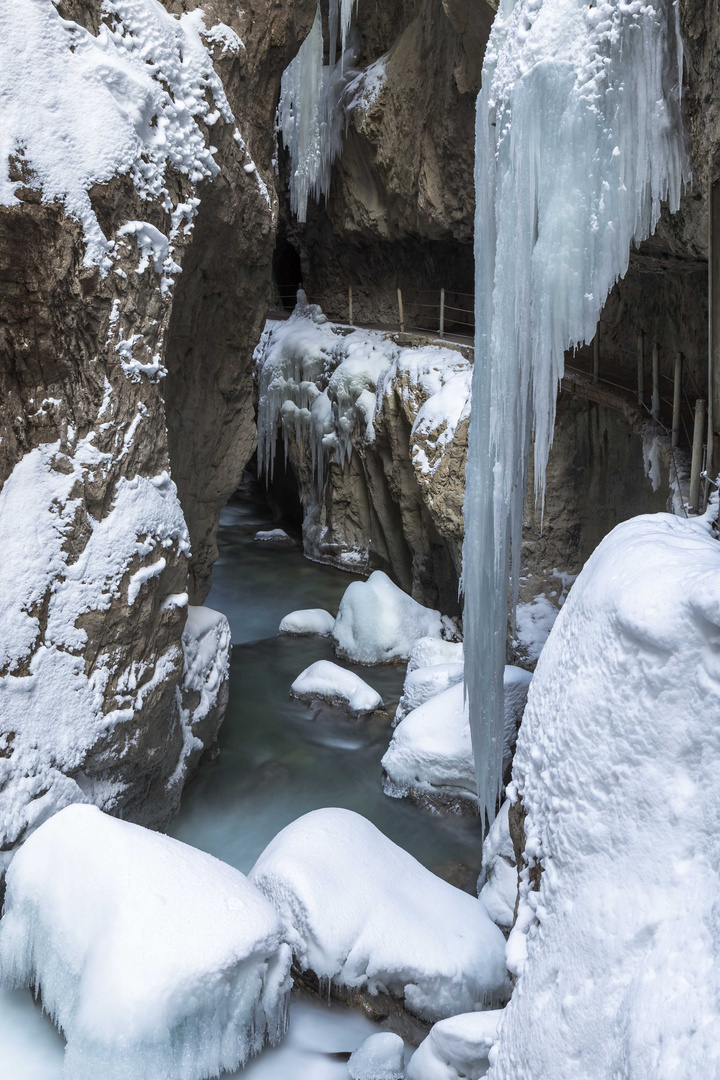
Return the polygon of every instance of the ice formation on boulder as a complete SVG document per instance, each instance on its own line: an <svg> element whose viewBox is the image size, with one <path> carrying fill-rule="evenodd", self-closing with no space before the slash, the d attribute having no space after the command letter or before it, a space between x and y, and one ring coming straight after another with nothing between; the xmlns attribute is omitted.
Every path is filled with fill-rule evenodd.
<svg viewBox="0 0 720 1080"><path fill-rule="evenodd" d="M504 956L504 938L479 901L435 876L358 814L342 809L321 809L305 815L282 830L261 854L249 877L279 910L300 969L313 971L322 982L350 988L365 988L371 993L386 992L403 999L407 1008L421 1018L435 1020L463 1010L479 1009L504 1001L509 990Z"/></svg>
<svg viewBox="0 0 720 1080"><path fill-rule="evenodd" d="M404 1043L400 1036L392 1032L379 1032L370 1036L352 1053L348 1065L350 1080L404 1080Z"/></svg>
<svg viewBox="0 0 720 1080"><path fill-rule="evenodd" d="M487 1074L491 1052L498 1036L498 1031L503 1014L502 1009L494 1011L466 1013L443 1020L434 1025L426 1039L422 1042L411 1058L406 1071L406 1080L478 1080Z"/></svg>
<svg viewBox="0 0 720 1080"><path fill-rule="evenodd" d="M405 679L412 693L418 681L425 688L419 677L425 674L431 687L436 680L439 684L439 692L428 696L423 703L405 715L395 729L388 749L381 762L385 772L384 791L392 797L414 796L459 807L475 808L477 804L476 778L466 694L459 665L434 665L414 670ZM532 675L522 669L507 665L504 676L504 770L510 763ZM452 682L445 690L441 684L450 678Z"/></svg>
<svg viewBox="0 0 720 1080"><path fill-rule="evenodd" d="M268 1040L275 1043L284 1035L291 955L276 911L241 873L208 855L168 837L110 817L93 807L79 805L65 808L38 829L17 853L8 872L4 914L0 924L0 980L4 986L31 987L42 994L43 1006L66 1036L65 1074L76 1080L163 1080L196 1080L236 1069Z"/></svg>
<svg viewBox="0 0 720 1080"><path fill-rule="evenodd" d="M184 659L182 683L177 692L180 718L184 734L183 751L175 771L174 782L183 783L192 765L197 762L206 748L215 742L228 700L231 641L230 627L226 616L205 606L189 606L186 624L181 638Z"/></svg>
<svg viewBox="0 0 720 1080"><path fill-rule="evenodd" d="M9 163L17 159L31 183L40 187L44 202L62 201L68 214L82 223L86 241L85 265L98 264L105 274L112 264L114 242L105 237L90 200L89 189L118 175L128 175L141 197L161 200L172 221L168 237L146 222L127 223L155 253L158 271L166 278L179 270L173 261L171 242L178 231L193 222L198 200L173 203L167 170L187 175L193 184L216 175L219 170L205 130L221 117L228 123L234 118L202 37L206 31L199 7L176 18L154 0L105 0L97 37L77 22L62 18L55 4L38 0L20 0L4 6L0 92L3 120L0 136L0 204L11 205L18 201L15 191L19 181L10 178ZM151 242L156 233L160 246ZM25 45L31 43L31 57Z"/></svg>
<svg viewBox="0 0 720 1080"><path fill-rule="evenodd" d="M718 911L720 852L720 744L717 719L720 706L720 548L706 521L660 514L637 517L616 527L599 545L576 581L540 656L519 736L511 797L523 800L526 858L541 871L535 892L526 866L521 872L519 917L508 942L508 958L519 977L501 1029L493 1080L651 1077L655 1080L689 1080L720 1075L720 970L715 959L720 949Z"/></svg>
<svg viewBox="0 0 720 1080"><path fill-rule="evenodd" d="M256 532L253 538L255 542L273 544L294 545L294 541L281 527L269 530L260 530Z"/></svg>
<svg viewBox="0 0 720 1080"><path fill-rule="evenodd" d="M319 660L309 666L296 678L291 687L291 696L310 703L324 702L345 708L349 711L358 714L367 714L383 708L383 701L379 694L355 673L342 668L331 661Z"/></svg>
<svg viewBox="0 0 720 1080"><path fill-rule="evenodd" d="M365 581L355 581L348 586L340 603L333 631L333 635L338 655L353 662L370 665L408 659L414 644L422 637L452 638L457 635L456 627L449 618L432 609L425 608L396 586L384 572L377 570Z"/></svg>
<svg viewBox="0 0 720 1080"><path fill-rule="evenodd" d="M593 338L600 311L611 287L627 270L630 246L654 231L663 199L675 210L688 175L681 118L682 51L678 5L668 0L651 5L613 0L588 5L577 0L522 0L500 3L486 51L477 111L476 188L476 357L465 500L464 584L467 679L480 802L490 822L495 817L502 778L502 673L505 660L508 577L516 600L523 510L530 442L534 436L535 490L541 499L565 350Z"/></svg>
<svg viewBox="0 0 720 1080"><path fill-rule="evenodd" d="M315 635L326 637L331 636L336 619L327 611L323 609L301 609L290 613L282 619L279 628L279 634L300 636Z"/></svg>

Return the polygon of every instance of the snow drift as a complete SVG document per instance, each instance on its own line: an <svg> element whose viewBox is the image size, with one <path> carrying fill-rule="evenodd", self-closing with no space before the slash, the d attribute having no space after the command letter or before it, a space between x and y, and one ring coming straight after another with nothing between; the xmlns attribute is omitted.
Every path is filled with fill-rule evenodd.
<svg viewBox="0 0 720 1080"><path fill-rule="evenodd" d="M497 1038L498 1028L503 1015L502 1011L494 1010L489 1012L463 1014L451 1017L434 1025L428 1036L420 1045L411 1058L406 1073L407 1080L478 1080L487 1074L490 1053Z"/></svg>
<svg viewBox="0 0 720 1080"><path fill-rule="evenodd" d="M269 1040L276 1043L285 1032L290 955L276 911L242 874L210 856L170 838L107 816L95 807L76 805L61 811L39 828L16 854L8 871L4 914L0 924L0 980L5 987L32 987L67 1039L65 1075L75 1080L197 1080L237 1068Z"/></svg>
<svg viewBox="0 0 720 1080"><path fill-rule="evenodd" d="M260 856L249 878L272 901L281 916L300 969L313 971L322 981L350 988L366 988L370 993L387 992L404 1000L406 1007L421 1018L434 1020L465 1010L479 1009L505 999L509 989L504 956L504 938L479 901L436 877L359 815L343 809L321 809L305 815L282 830Z"/></svg>
<svg viewBox="0 0 720 1080"><path fill-rule="evenodd" d="M704 520L660 515L638 517L618 526L598 547L578 578L541 654L529 695L514 764L514 784L525 810L526 855L541 871L538 891L532 891L527 868L522 871L518 920L509 940L508 959L520 976L502 1027L493 1080L530 1080L542 1075L557 1080L693 1080L720 1075L720 992L718 900L720 893L720 735L717 721L720 705L720 546Z"/></svg>

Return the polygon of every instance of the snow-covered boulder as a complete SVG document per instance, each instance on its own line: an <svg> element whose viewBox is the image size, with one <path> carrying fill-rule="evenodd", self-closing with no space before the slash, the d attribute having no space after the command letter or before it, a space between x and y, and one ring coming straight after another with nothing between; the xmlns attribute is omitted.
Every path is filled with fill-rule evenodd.
<svg viewBox="0 0 720 1080"><path fill-rule="evenodd" d="M357 714L367 714L383 707L382 698L377 692L356 674L330 661L320 660L309 666L296 678L291 687L292 696L307 703L323 702L346 709Z"/></svg>
<svg viewBox="0 0 720 1080"><path fill-rule="evenodd" d="M466 1013L443 1020L434 1025L426 1039L422 1042L409 1061L406 1074L407 1080L478 1080L486 1075L489 1067L489 1055L498 1036L498 1029L504 1010Z"/></svg>
<svg viewBox="0 0 720 1080"><path fill-rule="evenodd" d="M294 545L295 542L283 529L277 528L270 530L260 530L255 533L254 538L254 542L285 545Z"/></svg>
<svg viewBox="0 0 720 1080"><path fill-rule="evenodd" d="M65 1075L73 1080L194 1080L236 1069L269 1040L276 1043L285 1032L290 953L277 912L240 872L208 855L168 837L106 815L93 806L77 805L64 809L40 827L15 855L8 871L4 914L0 924L0 983L7 987L31 987L41 993L43 1005L67 1038Z"/></svg>
<svg viewBox="0 0 720 1080"><path fill-rule="evenodd" d="M382 760L385 777L385 793L396 798L409 796L438 805L475 808L477 801L476 777L464 684L454 680L448 688L426 699L423 704L407 713L395 729L391 742ZM504 764L509 766L528 689L532 676L522 669L508 665L505 670L505 725ZM407 678L412 693L417 683L419 689L423 687L423 676L432 684L435 668L441 668L436 677L439 683L457 673L456 665L434 665L429 668L417 668Z"/></svg>
<svg viewBox="0 0 720 1080"><path fill-rule="evenodd" d="M432 1020L505 1001L508 990L503 934L491 921L480 901L436 877L360 815L344 809L321 809L305 815L282 830L262 853L249 877L280 911L298 966L337 986L391 994L403 1000L408 1010L423 1019Z"/></svg>
<svg viewBox="0 0 720 1080"><path fill-rule="evenodd" d="M452 663L462 664L464 660L464 649L462 641L452 641L431 637L424 637L418 639L413 646L409 658L407 668L408 673L420 668L432 666L439 664Z"/></svg>
<svg viewBox="0 0 720 1080"><path fill-rule="evenodd" d="M350 1080L404 1080L404 1044L401 1037L391 1032L379 1032L370 1036L352 1053L348 1065Z"/></svg>
<svg viewBox="0 0 720 1080"><path fill-rule="evenodd" d="M483 843L482 871L478 883L480 898L493 921L504 930L512 927L518 890L518 874L514 849L510 833L508 816L510 803L505 800Z"/></svg>
<svg viewBox="0 0 720 1080"><path fill-rule="evenodd" d="M464 663L442 663L407 671L400 700L394 718L394 727L410 712L418 708L431 698L436 696L451 686L462 682L464 677Z"/></svg>
<svg viewBox="0 0 720 1080"><path fill-rule="evenodd" d="M524 809L525 853L541 870L532 883L528 869L521 874L519 915L508 944L508 958L520 976L500 1031L493 1080L651 1078L655 1080L693 1080L720 1076L720 922L717 911L720 894L720 728L720 546L705 521L659 514L637 517L618 526L602 541L578 577L540 656L518 740L513 779Z"/></svg>
<svg viewBox="0 0 720 1080"><path fill-rule="evenodd" d="M282 619L279 628L279 633L286 635L304 636L315 635L326 637L331 636L335 623L335 619L327 610L314 608L315 609L303 609L291 612Z"/></svg>
<svg viewBox="0 0 720 1080"><path fill-rule="evenodd" d="M377 570L365 581L352 582L346 590L340 604L333 632L338 655L353 662L371 665L408 659L415 643L422 637L451 638L456 635L456 630L451 620L437 611L423 607L395 585L384 572Z"/></svg>

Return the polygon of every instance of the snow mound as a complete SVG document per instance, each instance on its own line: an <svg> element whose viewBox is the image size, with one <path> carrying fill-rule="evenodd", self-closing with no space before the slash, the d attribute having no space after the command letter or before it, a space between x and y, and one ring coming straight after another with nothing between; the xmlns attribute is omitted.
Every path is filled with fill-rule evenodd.
<svg viewBox="0 0 720 1080"><path fill-rule="evenodd" d="M404 1080L404 1043L400 1036L391 1032L380 1032L369 1037L351 1055L348 1066L350 1080Z"/></svg>
<svg viewBox="0 0 720 1080"><path fill-rule="evenodd" d="M463 681L465 666L461 663L437 664L407 671L403 686L403 690L394 719L394 727L409 713L451 686Z"/></svg>
<svg viewBox="0 0 720 1080"><path fill-rule="evenodd" d="M303 636L310 635L331 636L336 619L325 609L301 609L290 613L282 619L279 629L280 634Z"/></svg>
<svg viewBox="0 0 720 1080"><path fill-rule="evenodd" d="M506 800L503 804L484 841L482 857L482 870L478 883L480 891L479 896L492 920L503 929L510 929L513 923L518 891L518 874L513 843L510 835L508 813L511 804Z"/></svg>
<svg viewBox="0 0 720 1080"><path fill-rule="evenodd" d="M249 877L278 908L300 969L313 971L322 981L350 988L365 988L371 993L386 992L403 999L407 1008L422 1019L434 1020L465 1010L482 1008L505 999L508 989L503 937L479 901L438 878L359 815L344 809L321 809L305 815L282 830L259 858Z"/></svg>
<svg viewBox="0 0 720 1080"><path fill-rule="evenodd" d="M0 978L4 987L31 987L42 994L43 1005L67 1037L65 1075L79 1080L194 1080L234 1070L267 1041L277 1042L285 1032L290 955L276 911L242 874L208 855L168 837L107 816L95 807L75 805L61 811L35 831L15 856L8 871L4 914L0 924Z"/></svg>
<svg viewBox="0 0 720 1080"><path fill-rule="evenodd" d="M449 638L457 632L450 619L431 609L425 608L396 586L384 572L377 570L365 581L352 582L346 590L340 604L333 632L338 655L353 662L370 665L408 659L414 644L423 637Z"/></svg>
<svg viewBox="0 0 720 1080"><path fill-rule="evenodd" d="M651 1077L655 1080L693 1080L720 1075L720 992L718 898L720 894L720 745L717 720L720 703L720 546L705 521L660 514L637 517L616 527L599 545L575 583L540 656L519 737L513 781L525 811L526 856L542 870L537 891L532 891L527 867L521 872L519 917L508 944L508 956L520 976L501 1031L494 1080L527 1080L541 1076L561 1080Z"/></svg>
<svg viewBox="0 0 720 1080"><path fill-rule="evenodd" d="M343 706L355 713L359 714L372 712L383 707L383 701L379 694L355 673L342 668L330 661L320 660L309 666L296 678L291 687L291 695L300 700L309 702L324 701L332 705Z"/></svg>
<svg viewBox="0 0 720 1080"><path fill-rule="evenodd" d="M384 790L391 797L423 795L445 802L476 805L477 799L476 777L466 696L461 671L456 682L456 665L434 665L428 668L416 668L407 678L412 693L417 683L421 687L448 679L448 667L453 680L452 684L441 692L429 697L418 707L407 713L396 727L390 744L382 760L385 773ZM508 665L505 669L505 739L503 756L505 767L509 766L532 675L522 669Z"/></svg>
<svg viewBox="0 0 720 1080"><path fill-rule="evenodd" d="M434 1025L426 1039L422 1042L411 1058L406 1073L407 1080L478 1080L486 1075L489 1064L488 1057L497 1037L500 1021L503 1016L503 1009L494 1011L466 1013L443 1020Z"/></svg>
<svg viewBox="0 0 720 1080"><path fill-rule="evenodd" d="M417 640L411 650L407 667L407 672L409 673L419 668L433 666L437 664L452 663L463 663L464 657L464 648L462 642L447 641L432 637L424 637Z"/></svg>
<svg viewBox="0 0 720 1080"><path fill-rule="evenodd" d="M294 540L282 529L279 528L270 530L260 530L255 533L254 537L254 541L264 543L270 543L294 545Z"/></svg>

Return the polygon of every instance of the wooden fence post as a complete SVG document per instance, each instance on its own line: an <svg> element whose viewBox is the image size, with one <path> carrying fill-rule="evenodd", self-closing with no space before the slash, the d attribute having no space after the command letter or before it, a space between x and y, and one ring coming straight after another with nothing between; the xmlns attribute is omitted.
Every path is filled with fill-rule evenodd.
<svg viewBox="0 0 720 1080"><path fill-rule="evenodd" d="M652 394L651 413L654 419L658 422L660 413L659 367L659 346L657 342L653 343L652 360Z"/></svg>
<svg viewBox="0 0 720 1080"><path fill-rule="evenodd" d="M397 293L398 305L400 328L400 332L403 333L404 331L404 321L403 308L402 293L400 288L398 286Z"/></svg>
<svg viewBox="0 0 720 1080"><path fill-rule="evenodd" d="M689 507L695 513L699 513L701 509L700 486L706 419L706 402L702 399L697 399L695 405L690 485L689 494Z"/></svg>
<svg viewBox="0 0 720 1080"><path fill-rule="evenodd" d="M680 437L681 410L682 377L683 371L683 354L678 352L675 359L674 382L673 410L671 444L674 449L678 445Z"/></svg>
<svg viewBox="0 0 720 1080"><path fill-rule="evenodd" d="M600 323L598 322L596 329L596 333L593 342L593 383L597 383L599 380L599 362L600 358L599 349L599 341Z"/></svg>
<svg viewBox="0 0 720 1080"><path fill-rule="evenodd" d="M641 407L644 403L644 347L645 335L643 330L638 336L637 374L637 401Z"/></svg>
<svg viewBox="0 0 720 1080"><path fill-rule="evenodd" d="M445 298L445 289L441 287L440 294L440 304L439 327L439 337L444 338L444 320Z"/></svg>
<svg viewBox="0 0 720 1080"><path fill-rule="evenodd" d="M350 284L348 287L348 296L349 318L349 325L353 326L353 304L352 287Z"/></svg>

